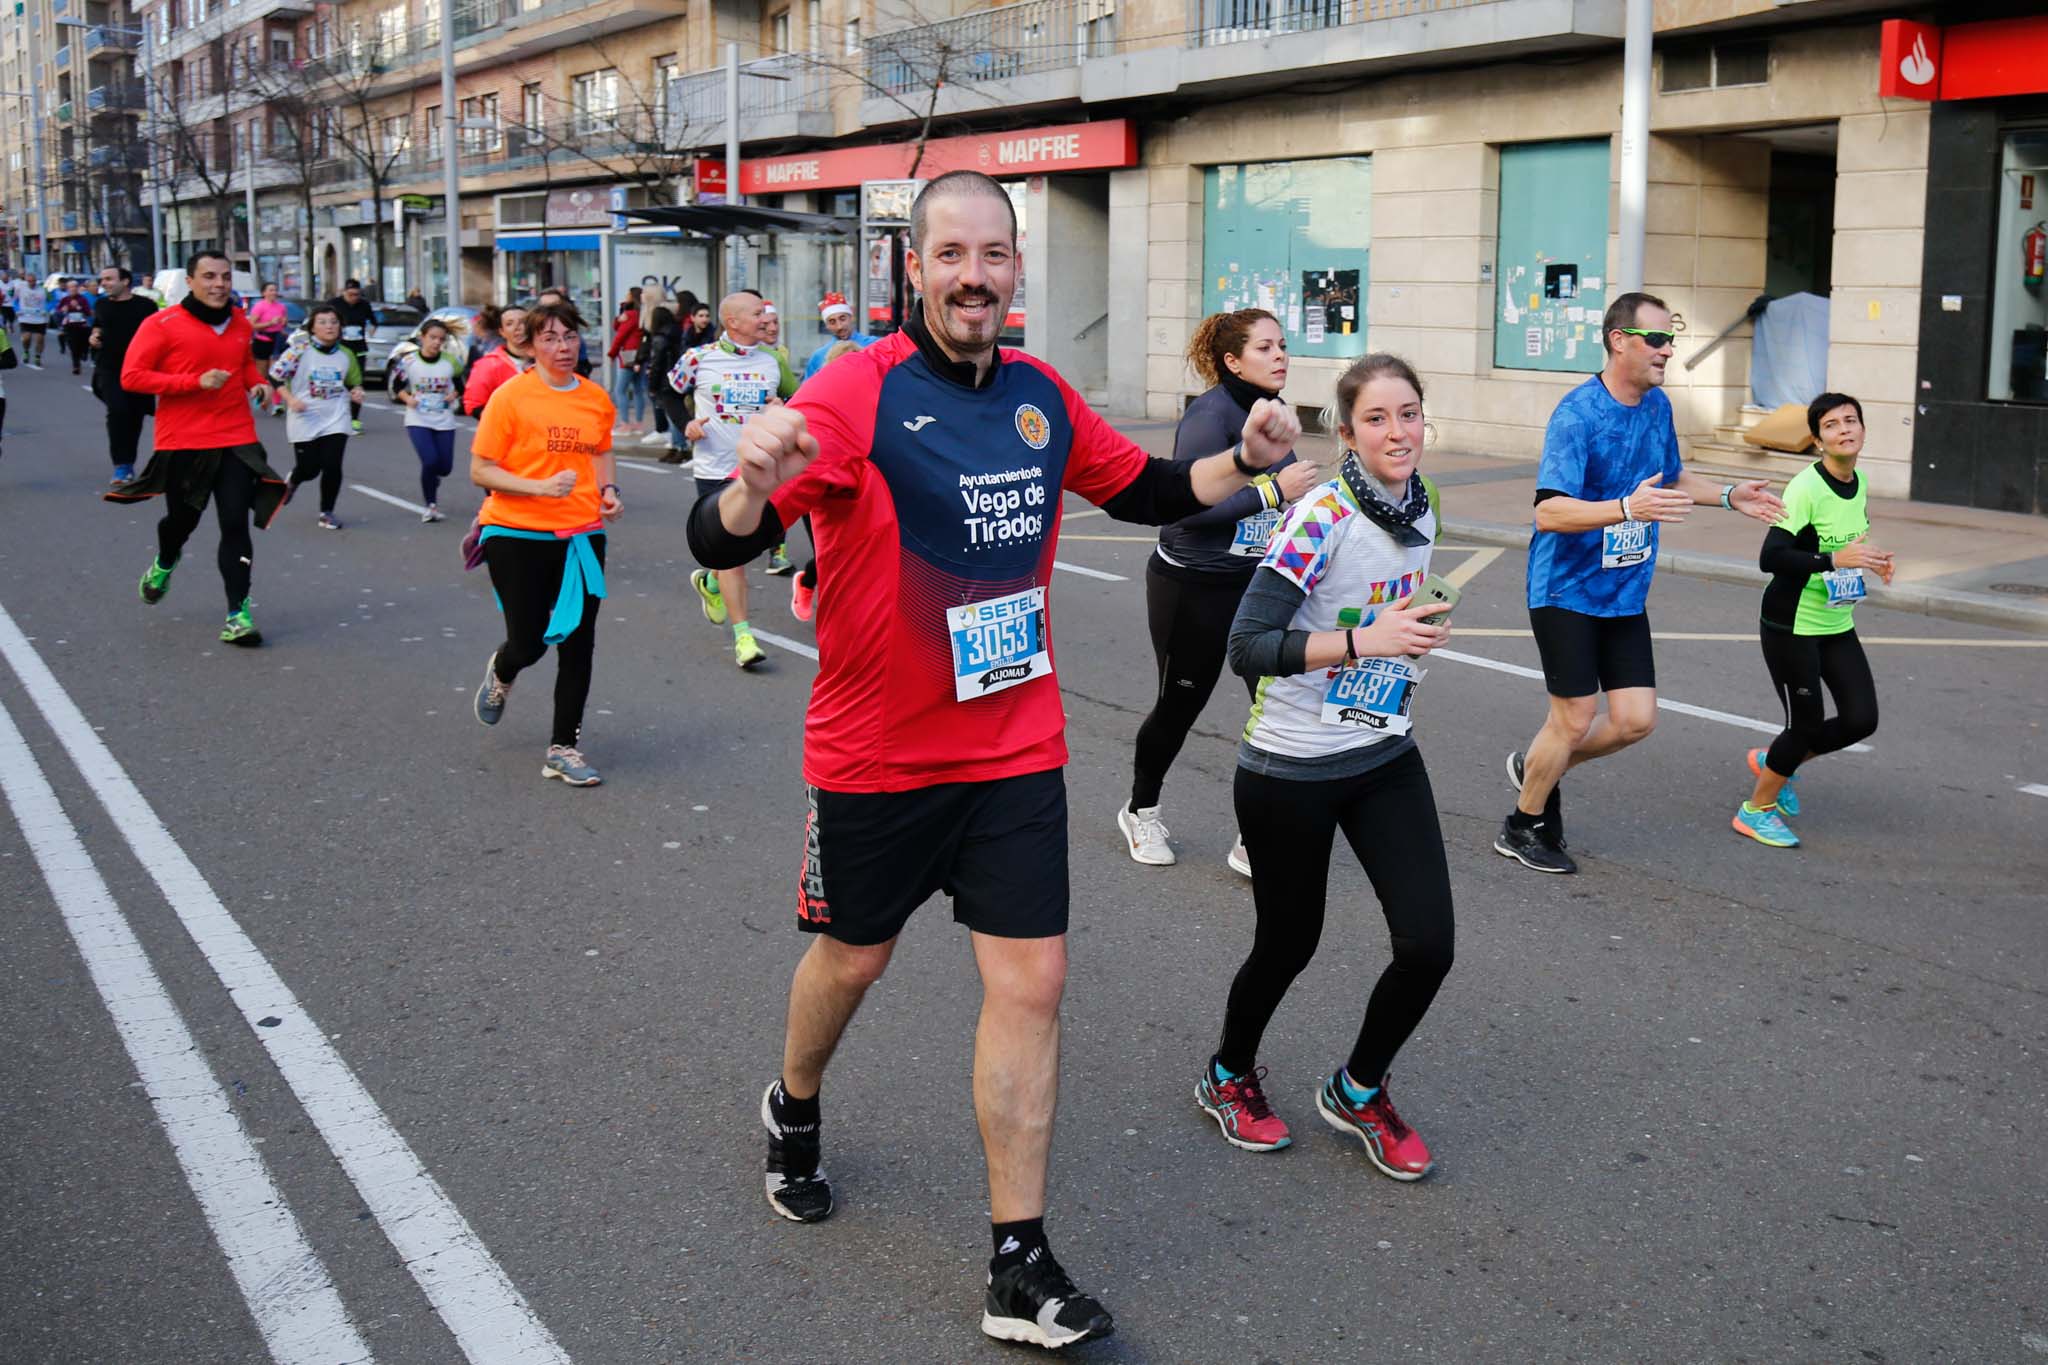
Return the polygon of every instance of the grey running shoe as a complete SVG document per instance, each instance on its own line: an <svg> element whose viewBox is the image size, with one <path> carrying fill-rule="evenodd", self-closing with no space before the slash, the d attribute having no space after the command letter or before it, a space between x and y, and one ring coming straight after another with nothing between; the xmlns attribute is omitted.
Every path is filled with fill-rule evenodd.
<svg viewBox="0 0 2048 1365"><path fill-rule="evenodd" d="M573 747L554 745L549 747L542 770L544 777L560 779L569 785L579 787L599 785L602 780L598 772L590 766L578 750Z"/></svg>
<svg viewBox="0 0 2048 1365"><path fill-rule="evenodd" d="M489 726L497 724L502 716L512 684L500 681L495 672L495 652L487 664L486 676L475 694L474 705L475 714L480 723Z"/></svg>

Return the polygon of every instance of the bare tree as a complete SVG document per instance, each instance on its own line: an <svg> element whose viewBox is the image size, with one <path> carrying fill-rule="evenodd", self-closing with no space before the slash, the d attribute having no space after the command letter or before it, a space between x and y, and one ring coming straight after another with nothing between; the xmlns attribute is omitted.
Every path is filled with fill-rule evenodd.
<svg viewBox="0 0 2048 1365"><path fill-rule="evenodd" d="M304 64L301 70L305 83L301 99L309 113L331 109L325 132L327 155L360 173L368 183L370 202L381 205L396 174L414 155L410 134L415 123L416 91L410 87L401 92L389 90L384 62L373 44ZM374 222L371 237L373 282L383 278L383 245L381 229ZM387 133L393 120L402 121L403 137L394 138ZM402 92L405 103L401 106L393 101Z"/></svg>
<svg viewBox="0 0 2048 1365"><path fill-rule="evenodd" d="M697 153L687 137L687 117L672 106L668 91L627 76L625 67L598 38L583 44L619 78L621 99L615 108L596 110L579 108L574 101L554 100L555 110L545 110L541 126L520 125L528 145L542 152L544 179L551 180L554 153L563 153L572 165L580 162L598 175L623 179L644 190L651 204L673 203L677 188L692 178Z"/></svg>
<svg viewBox="0 0 2048 1365"><path fill-rule="evenodd" d="M223 250L234 251L233 204L236 167L225 116L226 39L216 38L205 46L205 92L167 92L156 113L154 141L162 163L169 167L170 198L181 203L194 197L211 201ZM205 191L203 196L188 195L184 191L193 180ZM207 112L207 105L217 96L223 100L221 111Z"/></svg>

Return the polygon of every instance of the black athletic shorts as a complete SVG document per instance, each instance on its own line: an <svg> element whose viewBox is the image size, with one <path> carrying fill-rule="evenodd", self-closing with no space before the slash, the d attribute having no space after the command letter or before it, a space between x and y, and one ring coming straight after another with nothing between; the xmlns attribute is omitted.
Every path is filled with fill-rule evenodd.
<svg viewBox="0 0 2048 1365"><path fill-rule="evenodd" d="M47 323L22 322L19 326L21 331L26 335L45 335L47 331Z"/></svg>
<svg viewBox="0 0 2048 1365"><path fill-rule="evenodd" d="M712 479L697 477L694 481L698 501L714 492L722 491L730 481L729 479Z"/></svg>
<svg viewBox="0 0 2048 1365"><path fill-rule="evenodd" d="M859 947L893 940L919 905L941 889L952 899L954 919L972 930L997 937L1022 939L1055 937L1067 932L1069 912L1067 802L1061 769L983 782L953 783L893 793L843 793L810 788L804 859L797 898L799 927Z"/></svg>
<svg viewBox="0 0 2048 1365"><path fill-rule="evenodd" d="M1549 696L1575 698L1627 688L1655 688L1655 677L1650 628L1646 612L1624 617L1598 617L1557 607L1533 607L1529 613Z"/></svg>

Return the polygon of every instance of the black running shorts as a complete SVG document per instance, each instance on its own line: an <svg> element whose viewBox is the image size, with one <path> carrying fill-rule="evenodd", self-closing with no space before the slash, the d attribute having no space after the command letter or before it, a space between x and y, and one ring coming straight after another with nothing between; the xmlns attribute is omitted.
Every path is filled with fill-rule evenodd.
<svg viewBox="0 0 2048 1365"><path fill-rule="evenodd" d="M1624 617L1599 617L1547 605L1528 609L1549 696L1575 698L1628 688L1652 688L1656 686L1650 627L1646 612Z"/></svg>
<svg viewBox="0 0 2048 1365"><path fill-rule="evenodd" d="M811 788L798 903L799 927L858 947L893 940L916 908L941 889L952 899L954 919L972 930L1002 938L1047 938L1066 933L1069 914L1067 802L1061 769L983 782L946 784L892 793L842 793Z"/></svg>
<svg viewBox="0 0 2048 1365"><path fill-rule="evenodd" d="M19 327L24 335L47 335L47 323L22 322Z"/></svg>
<svg viewBox="0 0 2048 1365"><path fill-rule="evenodd" d="M697 476L694 480L698 502L715 492L721 492L731 480L725 479L710 479Z"/></svg>

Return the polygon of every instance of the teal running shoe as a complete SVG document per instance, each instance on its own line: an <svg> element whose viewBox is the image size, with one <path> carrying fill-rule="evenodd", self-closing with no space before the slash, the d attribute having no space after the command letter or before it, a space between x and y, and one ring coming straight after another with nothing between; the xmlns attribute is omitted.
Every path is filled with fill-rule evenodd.
<svg viewBox="0 0 2048 1365"><path fill-rule="evenodd" d="M1791 848L1800 846L1800 841L1780 816L1777 808L1756 809L1745 800L1731 822L1735 831L1767 846L1781 848Z"/></svg>
<svg viewBox="0 0 2048 1365"><path fill-rule="evenodd" d="M1780 793L1777 804L1780 814L1789 817L1796 817L1801 813L1799 800L1796 790L1796 777L1787 778ZM1767 749L1753 749L1748 752L1748 764L1753 776L1761 777Z"/></svg>
<svg viewBox="0 0 2048 1365"><path fill-rule="evenodd" d="M262 645L262 637L251 616L249 599L245 598L237 608L228 615L219 637L221 642L243 647L254 647Z"/></svg>

